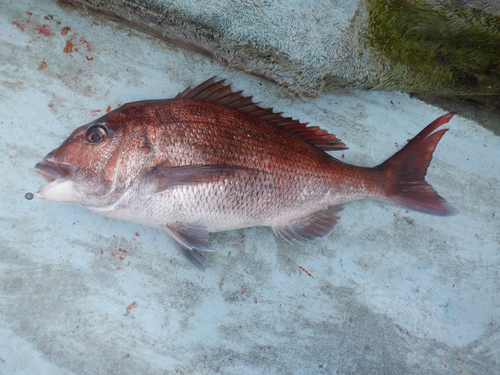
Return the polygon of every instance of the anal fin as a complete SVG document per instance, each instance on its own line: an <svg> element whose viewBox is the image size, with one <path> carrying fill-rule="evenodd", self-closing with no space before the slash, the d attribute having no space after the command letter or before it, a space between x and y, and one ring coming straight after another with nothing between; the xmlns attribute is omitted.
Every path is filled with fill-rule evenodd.
<svg viewBox="0 0 500 375"><path fill-rule="evenodd" d="M206 267L205 264L205 257L198 251L205 251L212 252L209 246L209 234L205 225L199 222L197 222L192 224L180 223L165 225L164 229L167 235L172 241L176 247L187 260L201 270L204 271Z"/></svg>
<svg viewBox="0 0 500 375"><path fill-rule="evenodd" d="M338 220L337 213L343 209L343 205L330 206L326 211L320 212L305 218L301 221L293 224L281 226L274 226L273 229L275 233L283 238L291 244L293 240L303 242L307 241L310 242L327 235L332 231Z"/></svg>

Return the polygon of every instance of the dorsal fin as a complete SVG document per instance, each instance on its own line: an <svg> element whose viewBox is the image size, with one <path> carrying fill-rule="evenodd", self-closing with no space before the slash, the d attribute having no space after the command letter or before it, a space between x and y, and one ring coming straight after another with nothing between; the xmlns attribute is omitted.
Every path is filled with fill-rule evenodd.
<svg viewBox="0 0 500 375"><path fill-rule="evenodd" d="M274 113L272 108L263 108L254 103L251 96L246 97L242 95L242 91L233 92L230 85L224 85L225 80L215 81L215 76L193 88L189 87L181 93L179 93L174 99L181 99L199 101L222 106L256 117L262 120L275 125L295 135L316 147L324 151L344 150L348 148L338 138L317 126L307 127L308 123L302 123L289 117L283 117L281 113Z"/></svg>

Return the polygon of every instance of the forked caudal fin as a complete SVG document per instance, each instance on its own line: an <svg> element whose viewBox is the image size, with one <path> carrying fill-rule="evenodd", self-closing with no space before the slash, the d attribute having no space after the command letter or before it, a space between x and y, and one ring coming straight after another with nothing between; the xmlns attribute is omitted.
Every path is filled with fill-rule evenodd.
<svg viewBox="0 0 500 375"><path fill-rule="evenodd" d="M376 167L386 173L391 181L386 188L386 197L385 201L407 208L430 214L442 216L447 216L459 213L453 208L441 197L436 192L424 179L434 151L438 143L444 134L448 129L444 129L435 131L438 127L446 123L453 117L454 113L449 113L435 120L423 130L402 149L383 163Z"/></svg>

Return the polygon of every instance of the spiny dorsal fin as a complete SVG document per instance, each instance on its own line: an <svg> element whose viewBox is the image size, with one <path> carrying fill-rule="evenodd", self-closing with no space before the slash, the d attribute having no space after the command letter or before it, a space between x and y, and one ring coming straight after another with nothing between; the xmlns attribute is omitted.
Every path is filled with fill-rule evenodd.
<svg viewBox="0 0 500 375"><path fill-rule="evenodd" d="M214 82L216 77L212 77L194 88L189 87L181 93L180 92L174 99L180 99L200 101L226 107L261 119L262 120L275 125L297 136L316 147L325 151L343 150L347 149L344 143L333 135L322 129L316 126L311 127L307 127L308 123L302 123L289 117L283 117L282 113L273 113L273 108L263 108L254 103L251 96L246 97L242 95L242 91L233 92L230 85L224 85L224 80Z"/></svg>

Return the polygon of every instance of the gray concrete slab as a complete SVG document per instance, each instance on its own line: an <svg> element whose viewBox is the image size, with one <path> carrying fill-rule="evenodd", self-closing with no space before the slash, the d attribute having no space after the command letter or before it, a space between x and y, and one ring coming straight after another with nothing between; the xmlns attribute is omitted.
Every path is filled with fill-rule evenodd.
<svg viewBox="0 0 500 375"><path fill-rule="evenodd" d="M316 100L296 98L284 89L257 78L219 66L204 57L166 46L160 41L111 22L59 7L56 3L27 0L3 0L0 18L0 170L4 179L0 187L0 374L212 374L260 374L265 373L324 374L455 373L495 374L500 372L499 293L500 238L499 221L500 139L477 124L456 116L449 122L450 129L438 146L427 179L461 214L446 218L426 215L372 201L348 203L334 232L322 241L295 247L276 237L269 228L253 228L211 235L214 254L208 256L208 270L202 274L179 256L163 232L134 224L108 219L76 206L24 198L27 192L35 193L44 180L33 172L33 166L77 127L126 102L151 98L166 98L213 75L224 78L263 104L334 133L351 148L336 155L343 160L360 165L377 165L444 112L401 93L363 92L333 92ZM72 52L63 52L68 40L73 44ZM63 27L72 27L66 36L60 35ZM43 60L48 67L38 70Z"/></svg>

